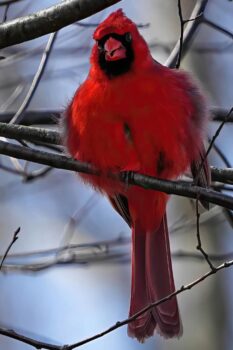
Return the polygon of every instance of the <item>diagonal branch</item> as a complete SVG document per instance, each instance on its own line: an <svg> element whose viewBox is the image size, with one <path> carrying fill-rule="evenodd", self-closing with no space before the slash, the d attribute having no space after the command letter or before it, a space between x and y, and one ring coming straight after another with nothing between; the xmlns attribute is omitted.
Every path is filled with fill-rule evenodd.
<svg viewBox="0 0 233 350"><path fill-rule="evenodd" d="M205 153L204 157L203 157L200 165L194 180L194 184L197 184L198 182L199 177L201 173L201 171L204 166L204 164L213 146L215 141L219 135L221 131L228 119L231 115L233 111L233 107L232 107L229 112L228 112L223 120L217 129L213 137L212 138L207 150Z"/></svg>
<svg viewBox="0 0 233 350"><path fill-rule="evenodd" d="M205 10L208 0L200 0L202 1L197 1L195 6L190 17L191 21L187 21L187 25L184 31L183 30L182 51L182 56L184 56L187 52L189 48L190 43L198 27L200 22L201 22L201 18L200 16ZM171 68L174 68L176 64L180 51L180 39L179 39L165 63L165 65Z"/></svg>
<svg viewBox="0 0 233 350"><path fill-rule="evenodd" d="M172 299L176 295L180 294L191 289L205 280L212 275L224 269L231 267L233 264L233 259L217 266L213 271L212 269L206 273L190 283L186 285L182 286L174 292L159 300L152 303L141 310L134 315L128 318L118 322L110 327L101 332L83 340L69 345L60 346L46 343L38 341L34 339L26 337L23 335L15 332L15 331L3 328L0 327L0 334L7 336L7 337L15 339L22 342L33 346L37 349L60 350L72 350L104 336L123 326L128 324L139 317L146 312L151 309L158 306L168 300Z"/></svg>
<svg viewBox="0 0 233 350"><path fill-rule="evenodd" d="M37 38L44 35L54 32L77 21L84 19L120 1L121 0L64 0L58 4L30 15L9 21L0 25L0 48L4 48L13 45Z"/></svg>
<svg viewBox="0 0 233 350"><path fill-rule="evenodd" d="M57 32L55 32L50 35L44 51L42 55L40 63L38 68L33 79L28 92L20 107L10 121L11 124L15 124L20 123L21 119L22 121L24 111L26 110L30 103L39 84L45 70L48 61L55 41L57 36Z"/></svg>
<svg viewBox="0 0 233 350"><path fill-rule="evenodd" d="M15 232L13 236L13 238L11 242L6 250L6 251L1 260L0 266L0 270L2 269L4 261L6 258L10 250L13 245L17 240L18 238L18 234L20 231L20 226Z"/></svg>

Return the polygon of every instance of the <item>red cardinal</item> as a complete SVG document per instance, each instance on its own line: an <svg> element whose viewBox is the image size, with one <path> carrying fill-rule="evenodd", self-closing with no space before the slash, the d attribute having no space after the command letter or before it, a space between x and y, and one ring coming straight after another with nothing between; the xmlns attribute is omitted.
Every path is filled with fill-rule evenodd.
<svg viewBox="0 0 233 350"><path fill-rule="evenodd" d="M112 14L98 26L94 33L95 42L91 55L91 68L86 80L78 89L67 110L66 116L68 149L74 158L80 161L89 162L101 171L101 176L81 175L84 180L103 193L107 195L112 205L132 229L132 275L131 298L129 315L131 316L146 306L172 293L175 289L171 261L166 215L167 194L134 186L126 186L115 180L109 179L107 173L118 173L122 171L133 171L163 179L173 179L184 173L192 163L192 173L196 173L203 151L202 141L207 119L206 107L202 95L187 73L165 67L153 60L147 44L132 21L125 16L121 9ZM166 338L181 336L182 328L176 297L146 312L128 325L128 334L140 341L153 335L155 329ZM199 184L208 184L208 171L206 163L199 175Z"/></svg>

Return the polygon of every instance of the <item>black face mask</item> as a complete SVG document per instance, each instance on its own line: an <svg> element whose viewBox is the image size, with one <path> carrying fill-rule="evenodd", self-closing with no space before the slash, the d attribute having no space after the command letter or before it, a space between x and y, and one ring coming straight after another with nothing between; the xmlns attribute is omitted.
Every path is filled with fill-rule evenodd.
<svg viewBox="0 0 233 350"><path fill-rule="evenodd" d="M99 54L98 61L100 67L105 73L109 78L112 78L128 72L130 69L134 59L134 53L132 47L132 39L130 33L126 33L123 35L116 34L114 33L110 33L98 41ZM105 58L104 46L105 42L111 37L115 39L116 39L122 43L126 50L126 56L125 58L113 61L107 61Z"/></svg>

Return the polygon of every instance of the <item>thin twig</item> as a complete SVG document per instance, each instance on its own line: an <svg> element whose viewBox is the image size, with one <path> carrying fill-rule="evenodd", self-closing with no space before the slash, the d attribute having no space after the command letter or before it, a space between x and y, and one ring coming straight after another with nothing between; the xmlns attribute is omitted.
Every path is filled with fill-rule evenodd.
<svg viewBox="0 0 233 350"><path fill-rule="evenodd" d="M182 53L183 45L183 37L184 27L185 23L183 18L182 11L181 0L178 0L178 13L180 21L180 44L179 51L176 64L176 66L177 70L180 66Z"/></svg>
<svg viewBox="0 0 233 350"><path fill-rule="evenodd" d="M194 184L197 184L198 182L199 177L202 169L207 158L212 148L215 141L219 135L224 125L228 119L231 115L233 111L233 107L232 107L225 117L221 124L220 124L211 140L211 141L206 152L201 161L201 163L197 172L196 176L194 180Z"/></svg>
<svg viewBox="0 0 233 350"><path fill-rule="evenodd" d="M188 22L186 27L183 33L182 56L184 56L187 52L189 48L192 39L201 21L200 14L203 14L205 10L208 0L200 0L202 1L197 1L195 6L190 17L192 19L196 19L189 22ZM173 69L176 65L180 50L180 39L179 39L173 49L165 63L165 65Z"/></svg>
<svg viewBox="0 0 233 350"><path fill-rule="evenodd" d="M203 248L202 245L201 237L200 232L200 222L199 203L199 199L197 196L195 203L196 201L196 226L197 230L196 232L197 240L197 244L196 249L201 252L201 253L208 264L211 270L215 270L215 268L210 260L210 259L208 255Z"/></svg>
<svg viewBox="0 0 233 350"><path fill-rule="evenodd" d="M5 258L6 260L7 255L9 252L14 243L16 242L18 238L18 234L20 231L20 226L15 232L13 236L13 238L11 242L6 250L5 254L4 254L0 264L0 269L1 271Z"/></svg>
<svg viewBox="0 0 233 350"><path fill-rule="evenodd" d="M224 34L232 39L233 39L233 33L226 29L221 26L218 25L210 20L206 18L203 18L202 20L202 24L203 23L207 25Z"/></svg>
<svg viewBox="0 0 233 350"><path fill-rule="evenodd" d="M152 303L141 310L134 315L130 317L118 322L105 330L81 341L74 343L70 345L65 345L61 346L40 342L34 339L25 336L8 329L0 328L0 334L4 335L22 342L33 346L38 349L59 350L72 350L104 336L123 326L128 324L136 319L146 312L173 298L175 296L191 289L195 286L198 285L212 275L217 273L219 271L231 267L233 264L233 260L231 260L223 263L224 264L218 265L213 271L212 269L206 273L190 283L182 286L174 292L161 299Z"/></svg>
<svg viewBox="0 0 233 350"><path fill-rule="evenodd" d="M10 7L10 3L8 3L5 8L3 18L3 22L2 20L3 23L6 22L8 13Z"/></svg>

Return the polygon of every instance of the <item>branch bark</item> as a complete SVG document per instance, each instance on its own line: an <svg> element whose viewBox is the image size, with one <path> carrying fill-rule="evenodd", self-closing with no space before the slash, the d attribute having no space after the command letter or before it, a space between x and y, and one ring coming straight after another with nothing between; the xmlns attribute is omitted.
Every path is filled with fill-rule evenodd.
<svg viewBox="0 0 233 350"><path fill-rule="evenodd" d="M212 275L224 269L230 268L233 264L233 260L229 260L218 266L214 269L209 271L195 280L188 284L182 286L174 292L159 300L152 303L141 310L134 315L121 321L116 322L116 323L103 331L90 337L77 342L70 345L66 345L60 346L46 343L42 342L36 340L15 332L15 331L3 328L0 327L0 334L4 335L8 337L33 346L37 349L60 350L72 350L104 336L123 326L128 324L139 317L147 311L159 305L172 298L176 295L180 294L191 289L205 280Z"/></svg>
<svg viewBox="0 0 233 350"><path fill-rule="evenodd" d="M131 172L126 172L118 174L109 174L109 176L117 180L119 180L129 185L136 185L147 189L151 189L164 192L168 194L175 194L181 196L192 198L198 198L201 200L205 200L211 203L219 205L232 210L233 208L233 197L208 189L202 188L198 186L192 186L192 184L176 181L163 180ZM56 168L68 170L95 175L99 175L100 174L98 170L93 168L90 164L77 161L64 155L60 155L31 149L6 142L0 141L0 154L2 154L25 160L50 166Z"/></svg>
<svg viewBox="0 0 233 350"><path fill-rule="evenodd" d="M15 19L7 22L0 25L0 48L4 48L13 45L37 38L44 35L54 32L77 21L84 19L120 1L121 0L65 0L60 3L27 16Z"/></svg>
<svg viewBox="0 0 233 350"><path fill-rule="evenodd" d="M201 17L200 16L204 11L208 2L208 0L200 0L202 1L197 1L192 13L190 17L190 19L197 18L193 21L188 21L185 29L183 33L182 42L182 57L186 54L189 48L192 39L197 28L201 21ZM176 63L180 53L180 39L179 39L165 63L165 65L173 69L176 65Z"/></svg>

